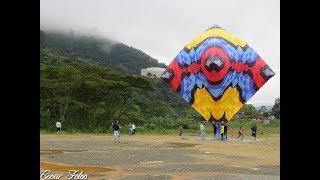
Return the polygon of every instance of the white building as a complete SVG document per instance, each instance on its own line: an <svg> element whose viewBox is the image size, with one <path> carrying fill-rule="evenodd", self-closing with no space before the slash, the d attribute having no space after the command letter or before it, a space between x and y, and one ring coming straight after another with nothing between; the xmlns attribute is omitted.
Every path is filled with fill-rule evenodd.
<svg viewBox="0 0 320 180"><path fill-rule="evenodd" d="M165 68L155 67L149 67L151 68L141 69L141 76L145 76L155 78L160 78L160 77L166 69Z"/></svg>
<svg viewBox="0 0 320 180"><path fill-rule="evenodd" d="M270 116L269 115L268 120L272 120L275 119L275 116Z"/></svg>

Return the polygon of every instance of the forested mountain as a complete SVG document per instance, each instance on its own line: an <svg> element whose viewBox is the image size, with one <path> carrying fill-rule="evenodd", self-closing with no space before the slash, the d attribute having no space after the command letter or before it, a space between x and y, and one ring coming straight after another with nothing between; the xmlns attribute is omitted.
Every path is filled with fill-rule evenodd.
<svg viewBox="0 0 320 180"><path fill-rule="evenodd" d="M126 72L132 74L139 75L142 68L155 67L166 67L166 65L162 63L158 63L158 61L141 51L132 47L130 47L122 43L112 42L114 41L104 38L100 38L92 36L76 35L72 32L68 34L59 32L45 32L40 29L40 44L41 48L49 48L52 50L56 51L59 55L73 57L89 58L94 62L101 64L103 66L112 68L119 71L123 73Z"/></svg>
<svg viewBox="0 0 320 180"><path fill-rule="evenodd" d="M181 122L189 129L193 124L197 129L197 122L201 116L161 79L154 79L132 74L140 74L140 68L155 66L162 67L158 62L142 52L122 44L114 44L109 52L100 48L108 41L95 38L83 36L72 37L57 33L45 33L40 30L40 128L43 130L54 130L56 121L61 119L64 130L75 130L83 132L104 132L109 131L111 123L117 120L123 125L133 122L140 128L152 130L162 128L166 129L177 128ZM132 70L128 67L134 67Z"/></svg>

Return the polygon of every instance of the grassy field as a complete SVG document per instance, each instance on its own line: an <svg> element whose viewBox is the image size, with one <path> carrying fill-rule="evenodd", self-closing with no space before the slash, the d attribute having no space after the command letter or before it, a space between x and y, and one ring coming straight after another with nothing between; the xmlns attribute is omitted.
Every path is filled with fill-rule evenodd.
<svg viewBox="0 0 320 180"><path fill-rule="evenodd" d="M228 135L231 136L238 136L238 132L241 125L244 126L244 136L249 137L251 136L251 131L250 129L253 123L257 123L256 124L258 128L257 133L257 135L262 136L266 136L274 134L280 134L280 120L276 120L270 123L264 123L263 121L257 120L233 120L228 123ZM160 135L164 134L169 135L176 135L178 132L179 134L178 127L175 129L161 129L161 128L154 130L145 129L140 126L137 126L136 132L139 134L150 135ZM183 134L188 135L196 135L200 134L200 126L199 129L184 129ZM206 122L205 125L206 132L208 136L212 135L213 133L213 129L212 124ZM106 135L113 135L113 131L111 127L107 127L106 133L86 133L84 134ZM61 133L64 134L83 134L85 133L75 130L70 130L66 131L62 129ZM55 133L54 129L53 131L42 130L41 129L40 134L50 134ZM124 134L123 135L128 133L128 128L124 127L121 130L121 134Z"/></svg>

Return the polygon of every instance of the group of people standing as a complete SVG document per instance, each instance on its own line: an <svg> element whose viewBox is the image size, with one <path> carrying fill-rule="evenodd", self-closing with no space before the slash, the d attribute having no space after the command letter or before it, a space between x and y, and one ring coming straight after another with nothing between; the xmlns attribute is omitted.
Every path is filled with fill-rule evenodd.
<svg viewBox="0 0 320 180"><path fill-rule="evenodd" d="M112 126L114 133L114 143L118 143L116 142L120 143L120 131L121 127L118 121L117 122L113 122L112 125ZM134 123L130 122L129 125L129 136L133 136L135 134L136 126Z"/></svg>
<svg viewBox="0 0 320 180"><path fill-rule="evenodd" d="M227 123L221 122L212 122L213 129L214 133L214 139L223 141L228 139L227 135L228 125Z"/></svg>
<svg viewBox="0 0 320 180"><path fill-rule="evenodd" d="M212 122L213 129L214 139L223 141L228 139L227 133L228 131L228 124L223 122ZM205 129L203 121L202 123L201 121L200 126L201 135L200 139L203 140L205 139Z"/></svg>
<svg viewBox="0 0 320 180"><path fill-rule="evenodd" d="M213 129L214 139L224 141L228 139L228 124L223 122L212 122ZM200 139L203 140L205 139L205 128L204 123L205 122L201 121L200 126L201 136L200 134ZM257 127L255 123L254 123L251 128L251 130L252 134L251 134L253 138L253 142L256 142L256 137ZM237 138L238 140L241 135L241 140L243 140L244 127L242 126L241 126L238 132L238 133L239 134Z"/></svg>

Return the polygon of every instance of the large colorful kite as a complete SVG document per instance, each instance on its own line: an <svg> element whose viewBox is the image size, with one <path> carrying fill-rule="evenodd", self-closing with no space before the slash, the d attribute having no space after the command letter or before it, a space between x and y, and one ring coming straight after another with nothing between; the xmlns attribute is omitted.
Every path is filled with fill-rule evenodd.
<svg viewBox="0 0 320 180"><path fill-rule="evenodd" d="M222 121L226 122L230 120L245 103L275 74L256 52L243 41L233 35L220 27L214 26L204 32L194 39L184 47L167 68L161 76L175 91L204 117L208 121L213 122Z"/></svg>

